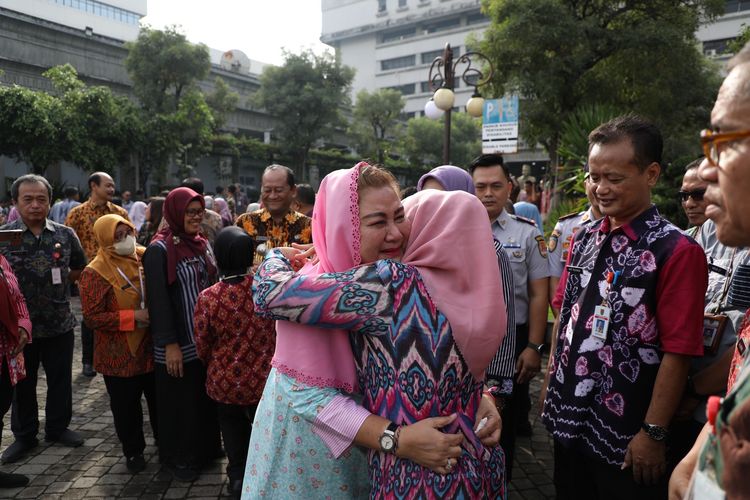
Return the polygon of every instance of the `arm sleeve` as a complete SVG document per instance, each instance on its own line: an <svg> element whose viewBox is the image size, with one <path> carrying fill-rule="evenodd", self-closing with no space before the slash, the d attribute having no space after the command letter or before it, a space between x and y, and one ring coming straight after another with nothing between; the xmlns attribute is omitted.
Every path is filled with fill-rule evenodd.
<svg viewBox="0 0 750 500"><path fill-rule="evenodd" d="M700 246L683 237L661 270L657 279L657 288L656 321L662 350L669 353L699 356L703 355L703 338L702 333L705 295L708 282L708 271L705 253Z"/></svg>
<svg viewBox="0 0 750 500"><path fill-rule="evenodd" d="M112 311L108 309L108 302L112 293L111 285L94 270L86 268L81 275L79 284L82 313L85 324L90 328L98 331L131 331L135 328L123 330L121 326L129 326L127 316L121 314L119 310ZM134 312L130 311L130 315L132 318Z"/></svg>
<svg viewBox="0 0 750 500"><path fill-rule="evenodd" d="M322 439L336 459L350 447L360 428L371 413L348 396L337 395L317 414L312 426L312 431Z"/></svg>
<svg viewBox="0 0 750 500"><path fill-rule="evenodd" d="M548 242L548 257L550 276L559 277L561 276L563 269L563 263L561 260L562 255L564 240L561 243L560 239L564 236L562 233L562 224L558 222L553 231Z"/></svg>
<svg viewBox="0 0 750 500"><path fill-rule="evenodd" d="M71 244L70 265L70 270L82 270L86 267L87 263L87 259L79 239L74 231L70 231Z"/></svg>
<svg viewBox="0 0 750 500"><path fill-rule="evenodd" d="M392 296L384 281L389 282L387 261L359 267L345 272L324 274L316 276L295 275L289 261L277 250L273 250L264 260L254 278L253 291L256 313L263 316L331 329L341 329L373 335L381 335L389 332L393 303Z"/></svg>
<svg viewBox="0 0 750 500"><path fill-rule="evenodd" d="M506 334L498 351L487 369L487 378L497 379L501 386L501 393L510 386L512 393L512 380L515 370L516 322L515 323L514 288L513 275L510 261L507 254L495 239L496 250L503 288L503 293L506 307L507 323ZM511 379L510 385L506 380Z"/></svg>
<svg viewBox="0 0 750 500"><path fill-rule="evenodd" d="M27 306L23 295L21 291L16 277L9 263L4 257L0 256L0 264L8 284L12 301L18 318L18 326L26 331L29 336L29 341L31 341L32 326Z"/></svg>
<svg viewBox="0 0 750 500"><path fill-rule="evenodd" d="M143 255L143 262L146 285L147 306L149 311L150 329L155 346L162 347L174 343L178 343L178 335L174 319L176 314L173 310L170 292L167 282L166 261L166 252L159 244L151 244Z"/></svg>
<svg viewBox="0 0 750 500"><path fill-rule="evenodd" d="M533 232L529 234L526 245L526 256L529 267L528 270L528 277L529 281L547 278L550 276L549 264L547 254L547 244L540 232L536 227Z"/></svg>
<svg viewBox="0 0 750 500"><path fill-rule="evenodd" d="M213 330L210 323L211 312L210 301L204 290L199 296L194 311L194 336L197 354L200 359L207 364L214 342Z"/></svg>

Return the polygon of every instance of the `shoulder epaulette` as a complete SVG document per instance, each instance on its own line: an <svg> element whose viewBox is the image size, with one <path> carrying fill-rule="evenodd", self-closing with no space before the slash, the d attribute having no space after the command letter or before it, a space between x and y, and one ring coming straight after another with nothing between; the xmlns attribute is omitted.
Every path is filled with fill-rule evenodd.
<svg viewBox="0 0 750 500"><path fill-rule="evenodd" d="M510 217L516 220L532 225L536 227L536 223L534 220L530 219L517 215L510 215Z"/></svg>
<svg viewBox="0 0 750 500"><path fill-rule="evenodd" d="M562 221L578 216L582 214L582 212L573 212L559 217L558 221Z"/></svg>

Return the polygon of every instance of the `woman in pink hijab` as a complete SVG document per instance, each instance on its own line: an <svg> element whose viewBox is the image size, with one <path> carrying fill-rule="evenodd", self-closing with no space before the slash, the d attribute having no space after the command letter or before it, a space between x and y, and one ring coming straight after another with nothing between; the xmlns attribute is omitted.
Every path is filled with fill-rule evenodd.
<svg viewBox="0 0 750 500"><path fill-rule="evenodd" d="M365 264L345 272L296 275L288 259L294 252L276 249L264 261L254 279L256 313L323 328L350 330L358 384L363 396L362 406L372 413L361 426L350 416L329 416L329 421L350 422L359 427L354 442L369 447L370 498L504 498L503 453L499 447L489 448L481 443L482 432L475 426L483 393L482 375L504 337L503 298L498 266L483 205L469 193L426 191L405 200L402 208L394 188L368 187L359 182L359 203L350 205L349 225L340 225L338 232L325 230L325 239L313 236L320 263L343 257L350 267ZM345 214L327 213L316 206L312 224L333 224ZM446 432L431 436L431 443L420 441L425 422ZM427 454L430 444L435 448L447 446L447 457ZM412 225L405 253L402 249L409 221ZM337 198L346 199L337 189Z"/></svg>

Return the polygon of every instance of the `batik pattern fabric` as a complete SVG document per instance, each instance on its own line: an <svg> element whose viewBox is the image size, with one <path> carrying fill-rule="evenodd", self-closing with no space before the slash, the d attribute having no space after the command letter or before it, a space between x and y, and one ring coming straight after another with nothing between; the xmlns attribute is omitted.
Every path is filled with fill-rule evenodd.
<svg viewBox="0 0 750 500"><path fill-rule="evenodd" d="M264 498L353 499L366 498L370 489L367 473L367 460L364 452L359 447L351 447L336 458L321 438L312 431L311 422L315 421L321 410L331 403L340 393L337 389L308 386L272 367L256 413L253 424L246 465L242 496L243 500Z"/></svg>
<svg viewBox="0 0 750 500"><path fill-rule="evenodd" d="M113 214L119 215L130 221L127 210L118 206L111 202L107 202L102 205L96 205L89 200L71 209L65 221L65 225L73 229L78 237L89 262L96 257L99 247L93 231L93 225L102 215Z"/></svg>
<svg viewBox="0 0 750 500"><path fill-rule="evenodd" d="M363 394L362 404L366 409L399 425L410 425L426 418L455 414L459 416L446 432L463 432L466 437L458 462L448 475L440 475L409 460L372 450L368 454L371 498L505 498L504 455L500 447L486 449L476 437L473 428L482 392L482 382L474 379L456 345L447 318L437 309L415 267L388 260L338 273L323 274L315 277L294 275L288 261L274 251L264 262L255 278L256 314L270 313L273 317L323 327L349 330L356 361L359 387Z"/></svg>
<svg viewBox="0 0 750 500"><path fill-rule="evenodd" d="M256 211L240 215L236 221L236 225L242 228L252 237L256 240L256 244L263 245L268 249L289 246L293 243L304 244L312 243L312 237L311 218L292 210L287 213L280 223L276 223L268 210L261 209ZM256 255L256 263L260 263L263 257L263 253L259 252Z"/></svg>
<svg viewBox="0 0 750 500"><path fill-rule="evenodd" d="M557 345L550 368L550 381L542 415L543 422L556 441L600 461L619 467L623 462L628 444L642 427L664 352L693 356L703 354L702 336L703 306L707 280L707 265L702 249L678 229L659 215L653 206L629 223L617 228L611 228L608 217L581 230L576 238L568 264L562 275L561 284L564 290ZM594 336L594 309L606 300L611 312L605 338Z"/></svg>

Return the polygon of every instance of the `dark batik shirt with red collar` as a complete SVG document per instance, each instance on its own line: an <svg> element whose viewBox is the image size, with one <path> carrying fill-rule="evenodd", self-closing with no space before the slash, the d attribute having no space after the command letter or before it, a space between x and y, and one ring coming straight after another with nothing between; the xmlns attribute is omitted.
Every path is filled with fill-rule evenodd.
<svg viewBox="0 0 750 500"><path fill-rule="evenodd" d="M557 343L543 415L543 422L556 441L598 460L619 467L623 462L628 443L642 427L663 354L703 355L702 326L704 297L707 284L707 265L705 255L700 246L661 216L653 206L625 225L612 230L608 216L579 232L561 280L564 292ZM606 295L611 312L606 341L593 336L594 309L603 303ZM607 281L608 275L619 271L619 277L610 287Z"/></svg>

